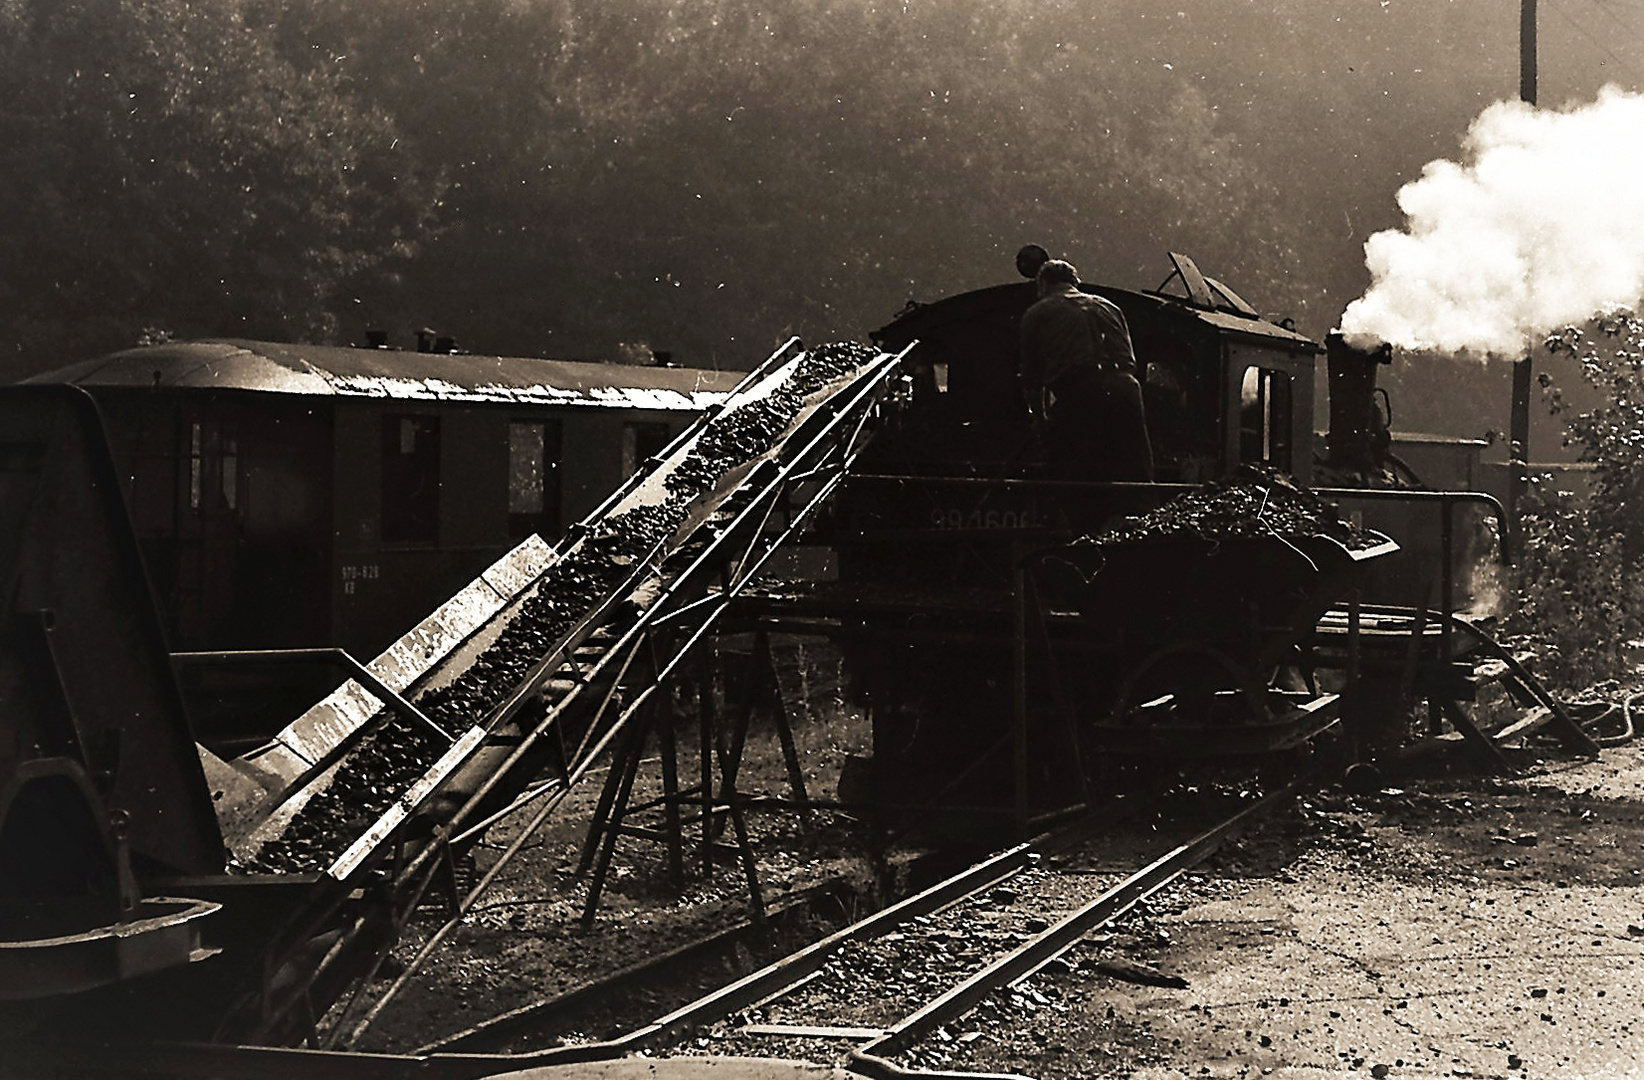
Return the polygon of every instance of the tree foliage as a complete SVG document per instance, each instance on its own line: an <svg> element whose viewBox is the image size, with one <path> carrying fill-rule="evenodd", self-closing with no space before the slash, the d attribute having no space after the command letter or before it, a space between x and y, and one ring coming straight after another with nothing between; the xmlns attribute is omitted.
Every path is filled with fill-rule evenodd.
<svg viewBox="0 0 1644 1080"><path fill-rule="evenodd" d="M1202 93L1164 90L1165 109L1137 112L1122 100L1129 73L1099 41L1090 11L1078 3L962 0L882 5L860 0L799 0L773 9L737 2L463 0L434 23L418 9L384 0L345 0L287 16L286 46L344 69L348 87L390 112L421 161L438 162L451 187L441 207L441 231L397 286L368 297L370 316L401 327L428 321L485 350L606 354L617 340L645 339L692 363L738 365L791 332L813 337L857 336L888 319L905 301L1009 279L1014 249L1032 239L1083 262L1091 278L1152 286L1167 274L1166 247L1211 252L1206 269L1272 303L1305 304L1305 289L1273 289L1289 256L1277 189L1246 163Z"/></svg>
<svg viewBox="0 0 1644 1080"><path fill-rule="evenodd" d="M0 251L0 309L5 311L8 367L73 359L89 351L132 344L145 325L187 334L324 335L335 321L334 295L341 283L392 254L408 255L423 216L426 191L394 160L392 124L385 111L341 93L334 79L287 64L235 0L18 0L0 8L0 135L11 149L0 172L0 201L10 212Z"/></svg>
<svg viewBox="0 0 1644 1080"><path fill-rule="evenodd" d="M0 300L13 367L44 366L134 339L145 324L182 334L231 333L358 340L368 325L390 329L402 344L412 329L431 324L477 351L597 356L646 341L688 363L742 367L791 332L815 339L864 335L915 296L923 299L1010 279L1014 249L1031 240L1074 259L1090 279L1148 288L1167 276L1166 250L1182 250L1261 308L1328 330L1330 288L1304 267L1335 245L1356 265L1358 250L1307 221L1325 192L1360 175L1335 169L1330 126L1290 130L1274 110L1308 95L1271 93L1308 75L1273 52L1226 52L1233 35L1273 38L1271 21L1136 0L1094 6L1077 0L796 0L776 6L736 0L116 0L12 0L0 6L0 84L12 105L0 122L16 150L0 173L0 199L27 210L6 234ZM1376 17L1336 0L1336 23L1370 31ZM1328 85L1332 103L1381 90L1338 80ZM1289 165L1304 153L1321 181L1298 186Z"/></svg>
<svg viewBox="0 0 1644 1080"><path fill-rule="evenodd" d="M1582 378L1599 392L1599 405L1578 413L1568 406L1568 392L1542 377L1553 411L1565 417L1569 440L1592 471L1586 493L1558 489L1548 477L1537 478L1522 514L1523 550L1518 569L1518 625L1548 645L1552 669L1570 681L1585 684L1625 671L1624 654L1630 641L1644 639L1644 318L1628 310L1593 318L1585 327L1569 326L1547 338L1547 351L1577 360Z"/></svg>

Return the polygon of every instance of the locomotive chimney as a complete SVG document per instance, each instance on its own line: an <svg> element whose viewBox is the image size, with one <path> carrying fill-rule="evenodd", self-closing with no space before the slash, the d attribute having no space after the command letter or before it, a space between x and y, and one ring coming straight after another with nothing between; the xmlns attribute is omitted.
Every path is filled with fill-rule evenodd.
<svg viewBox="0 0 1644 1080"><path fill-rule="evenodd" d="M1353 344L1338 330L1326 336L1330 425L1327 437L1327 456L1330 467L1358 472L1379 470L1383 464L1389 441L1387 422L1378 411L1374 402L1378 367L1391 362L1391 344L1378 341L1366 347Z"/></svg>

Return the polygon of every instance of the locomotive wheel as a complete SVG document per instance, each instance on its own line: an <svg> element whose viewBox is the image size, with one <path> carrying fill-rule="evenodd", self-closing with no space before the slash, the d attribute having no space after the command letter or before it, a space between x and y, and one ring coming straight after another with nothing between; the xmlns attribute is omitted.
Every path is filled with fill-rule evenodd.
<svg viewBox="0 0 1644 1080"><path fill-rule="evenodd" d="M1225 675L1225 679L1195 678L1198 685L1186 688L1189 693L1207 694L1216 690L1232 689L1237 691L1249 711L1243 722L1259 723L1273 718L1268 704L1266 682L1224 652L1212 646L1190 643L1178 643L1155 650L1128 674L1120 686L1108 715L1108 722L1117 725L1139 722L1134 708L1142 692L1154 697L1162 690L1158 685L1149 686L1145 678L1165 665L1198 658L1210 662ZM1177 685L1167 692L1181 690L1178 680L1172 679Z"/></svg>

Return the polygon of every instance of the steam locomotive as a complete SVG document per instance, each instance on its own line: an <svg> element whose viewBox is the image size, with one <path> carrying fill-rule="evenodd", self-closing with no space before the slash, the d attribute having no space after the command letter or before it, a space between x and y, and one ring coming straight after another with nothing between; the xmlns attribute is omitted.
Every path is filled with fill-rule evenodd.
<svg viewBox="0 0 1644 1080"><path fill-rule="evenodd" d="M1155 459L1155 484L1060 481L1031 430L1018 386L1018 325L1037 294L1031 281L996 286L908 307L871 336L885 350L909 348L909 393L845 483L824 538L838 550L840 579L817 590L814 602L839 621L855 692L874 710L874 750L869 781L876 805L955 820L956 808L1022 822L1087 798L1105 775L1132 762L1295 751L1343 716L1389 711L1386 696L1354 700L1346 610L1349 603L1427 605L1448 614L1470 602L1468 565L1498 555L1499 505L1487 493L1416 491L1395 457L1375 378L1391 350L1356 347L1333 334L1325 346L1268 319L1181 254L1170 255L1175 270L1157 291L1081 286L1119 306L1131 331ZM1331 432L1315 451L1315 377L1320 355L1328 357ZM1449 473L1466 474L1476 448L1458 440ZM1317 478L1338 484L1323 497L1307 487Z"/></svg>

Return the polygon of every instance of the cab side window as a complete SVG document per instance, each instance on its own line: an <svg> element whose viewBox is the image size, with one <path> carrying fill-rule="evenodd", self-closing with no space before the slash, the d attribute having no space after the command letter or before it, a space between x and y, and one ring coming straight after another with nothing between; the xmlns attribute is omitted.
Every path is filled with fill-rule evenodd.
<svg viewBox="0 0 1644 1080"><path fill-rule="evenodd" d="M1240 396L1240 462L1266 465L1287 473L1293 471L1293 449L1291 435L1293 415L1293 388L1291 375L1287 372L1252 366L1244 371Z"/></svg>

